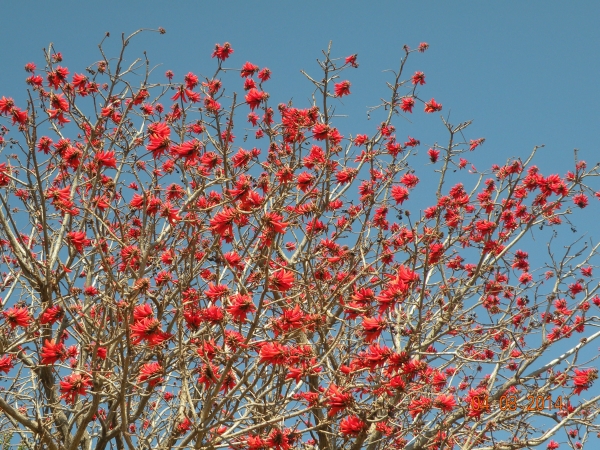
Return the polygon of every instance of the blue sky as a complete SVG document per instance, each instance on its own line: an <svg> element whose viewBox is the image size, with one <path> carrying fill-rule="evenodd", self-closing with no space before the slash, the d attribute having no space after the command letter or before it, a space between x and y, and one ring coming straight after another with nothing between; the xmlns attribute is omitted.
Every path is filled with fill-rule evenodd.
<svg viewBox="0 0 600 450"><path fill-rule="evenodd" d="M135 38L127 53L130 62L146 51L153 64L161 64L158 75L171 68L179 78L189 71L211 75L216 63L209 57L216 43L231 42L235 52L228 61L230 67L240 67L246 60L272 69L272 79L265 86L277 104L291 99L306 107L312 86L299 72L319 73L315 60L332 40L332 55L343 57L357 52L360 68L343 74L352 82L352 95L343 101L344 125L354 133L374 134L375 122L366 121L366 107L374 105L385 93L386 69L396 69L405 43L413 48L423 41L431 46L425 54L412 55L407 74L420 70L427 75L423 97L439 100L453 123L474 119L466 138L486 137L485 145L471 159L479 169L487 169L493 162L501 164L510 156L526 156L534 145L546 144L536 161L544 173L557 172L562 174L573 167L573 148L579 148L579 157L592 165L600 161L598 131L600 123L600 26L600 2L590 0L577 2L539 1L522 2L340 1L171 2L148 1L58 2L11 2L3 5L3 22L0 31L0 95L23 101L25 90L23 65L32 60L42 66L42 49L52 42L72 72L79 72L99 58L97 45L108 31L111 35L105 47L113 56L119 47L121 32L128 34L139 28L165 27L166 35L147 33ZM429 117L403 129L397 122L399 141L409 134L428 146L446 139L440 121ZM599 235L591 224L600 219L598 203L593 201L578 224L581 231Z"/></svg>

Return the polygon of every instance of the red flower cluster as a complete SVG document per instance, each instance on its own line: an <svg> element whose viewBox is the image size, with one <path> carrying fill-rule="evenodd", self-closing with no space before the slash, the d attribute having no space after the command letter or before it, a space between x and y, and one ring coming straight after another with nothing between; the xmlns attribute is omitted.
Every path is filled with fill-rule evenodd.
<svg viewBox="0 0 600 450"><path fill-rule="evenodd" d="M581 392L590 388L592 384L598 377L598 369L588 369L582 370L578 369L574 369L575 374L572 379L573 379L574 388L573 392L576 394L581 394Z"/></svg>
<svg viewBox="0 0 600 450"><path fill-rule="evenodd" d="M11 327L13 329L19 326L23 328L27 328L31 322L32 318L27 308L23 307L12 307L2 312L5 319Z"/></svg>
<svg viewBox="0 0 600 450"><path fill-rule="evenodd" d="M144 364L140 369L139 375L137 379L138 383L149 382L149 387L153 387L163 381L163 379L161 376L163 372L162 366L157 362L155 361Z"/></svg>
<svg viewBox="0 0 600 450"><path fill-rule="evenodd" d="M348 81L346 80L341 82L334 85L335 96L337 97L341 97L346 95L350 95L350 91L349 89L351 85L352 84Z"/></svg>
<svg viewBox="0 0 600 450"><path fill-rule="evenodd" d="M232 48L230 43L227 42L221 46L220 44L216 44L215 49L212 55L212 58L216 57L221 61L223 61L229 57L234 51Z"/></svg>
<svg viewBox="0 0 600 450"><path fill-rule="evenodd" d="M170 334L162 331L160 320L153 318L153 313L151 307L146 303L135 308L134 315L134 324L130 326L131 336L133 339L132 343L136 345L144 341L151 347L157 346L168 340L171 336Z"/></svg>
<svg viewBox="0 0 600 450"><path fill-rule="evenodd" d="M424 72L398 73L390 97L368 111L381 117L365 134L342 136L336 125L338 114L329 102L350 95L351 84L340 72L358 67L357 55L326 60L333 86L311 77L318 99L298 108L291 102L272 105L262 83L270 79L271 71L248 62L238 68L244 91L242 120L250 129L239 132L239 101L227 96L221 79L233 50L227 42L214 48L216 72L203 80L190 71L178 82L168 70L166 87L144 83L140 89L118 75L107 58L68 82L68 69L55 65L63 58L58 52L49 57L43 78L32 63L26 66L29 88L37 97L23 112L11 98L0 98L0 120L24 133L31 164L11 155L0 166L0 194L15 203L14 218L30 212L31 230L20 232L10 223L0 243L5 273L0 278L2 324L1 373L16 378L35 369L28 361L37 362L43 372L60 380L60 398L71 405L95 387L91 426L109 436L139 430L150 441L163 432L189 446L199 431L205 441L242 450L286 450L302 446L403 448L411 438L422 448L440 449L461 443L479 427L473 447L501 441L497 429L506 430L513 416L502 410L493 413L498 428L487 423L500 378L513 380L512 393L551 388L584 395L598 378L597 370L580 368L513 378L529 361L560 340L592 328L600 297L594 293L592 258L571 254L539 272L518 240L539 228L567 221L568 207L588 208L592 191L586 180L598 172L577 159L573 171L545 176L524 157L480 172L462 156L486 142L454 131L448 148L434 144L419 153L420 139L398 133L392 121L423 103L426 114L442 111L442 104L419 95L427 81ZM3 391L9 409L18 402L22 416L46 408L44 395L28 398L28 392ZM440 175L432 204L418 191L431 179L418 168L427 167ZM557 412L557 421L571 414L583 426L591 413L569 404ZM98 118L80 118L80 97L97 104ZM175 393L186 373L194 378L180 396L154 389L162 384ZM54 136L32 137L42 121L49 121ZM39 436L57 436L51 413ZM15 144L8 128L0 130L0 148ZM429 48L424 42L415 50L404 47L406 55ZM186 408L189 395L200 409ZM498 368L496 382L485 370ZM127 337L129 346L120 347L119 337ZM464 183L448 184L455 177L465 178ZM122 416L132 423L117 424Z"/></svg>
<svg viewBox="0 0 600 450"><path fill-rule="evenodd" d="M44 344L41 354L41 363L53 365L59 360L64 361L67 356L67 350L62 342L57 343L53 340L49 340L47 339Z"/></svg>
<svg viewBox="0 0 600 450"><path fill-rule="evenodd" d="M152 152L154 158L159 159L163 154L169 150L171 142L169 138L171 130L167 124L162 122L156 122L148 125L148 133L149 143L147 147L147 150Z"/></svg>
<svg viewBox="0 0 600 450"><path fill-rule="evenodd" d="M65 400L67 404L74 404L79 395L86 395L88 389L92 387L93 383L90 376L84 373L74 373L64 377L60 383L61 399Z"/></svg>
<svg viewBox="0 0 600 450"><path fill-rule="evenodd" d="M442 109L442 105L436 102L435 99L431 99L430 101L425 103L425 112L427 113L431 113L435 112L443 110Z"/></svg>
<svg viewBox="0 0 600 450"><path fill-rule="evenodd" d="M253 88L248 93L245 97L246 101L250 107L251 110L253 110L260 106L260 103L264 101L268 98L268 94Z"/></svg>

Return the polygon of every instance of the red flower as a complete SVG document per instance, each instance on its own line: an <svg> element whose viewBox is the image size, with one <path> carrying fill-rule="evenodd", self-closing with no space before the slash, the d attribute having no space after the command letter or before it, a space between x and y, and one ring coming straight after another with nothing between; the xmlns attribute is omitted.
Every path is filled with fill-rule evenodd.
<svg viewBox="0 0 600 450"><path fill-rule="evenodd" d="M63 94L51 94L50 101L50 103L54 109L65 112L69 111L69 104L67 100L64 96Z"/></svg>
<svg viewBox="0 0 600 450"><path fill-rule="evenodd" d="M578 283L573 283L569 284L568 289L569 287L569 293L570 293L572 297L574 297L579 293L583 291L583 286L580 284L582 283L576 282Z"/></svg>
<svg viewBox="0 0 600 450"><path fill-rule="evenodd" d="M229 294L229 288L225 285L221 284L215 285L211 282L208 290L204 291L204 293L210 300L214 301Z"/></svg>
<svg viewBox="0 0 600 450"><path fill-rule="evenodd" d="M275 212L268 212L264 217L265 227L270 231L277 232L275 233L285 234L288 223L283 221L283 216Z"/></svg>
<svg viewBox="0 0 600 450"><path fill-rule="evenodd" d="M583 390L587 390L598 377L598 370L593 368L585 370L574 369L575 375L573 378L574 388L575 386L574 393L579 395Z"/></svg>
<svg viewBox="0 0 600 450"><path fill-rule="evenodd" d="M334 383L328 389L326 395L326 405L330 408L328 412L328 417L333 417L339 412L344 410L348 407L351 406L354 401L351 393L341 391Z"/></svg>
<svg viewBox="0 0 600 450"><path fill-rule="evenodd" d="M438 103L432 98L430 101L425 103L425 107L424 111L427 113L431 113L442 110L442 105Z"/></svg>
<svg viewBox="0 0 600 450"><path fill-rule="evenodd" d="M190 430L192 426L192 423L189 418L185 417L177 426L176 431L177 429L178 434L184 434Z"/></svg>
<svg viewBox="0 0 600 450"><path fill-rule="evenodd" d="M362 432L366 428L366 424L362 421L361 421L359 417L355 415L350 416L346 417L340 422L339 428L341 433L345 435L356 436Z"/></svg>
<svg viewBox="0 0 600 450"><path fill-rule="evenodd" d="M137 322L131 326L131 335L134 339L132 344L137 344L145 340L151 347L159 345L171 337L169 334L162 331L160 326L160 322L156 319L150 318L145 318L138 322Z"/></svg>
<svg viewBox="0 0 600 450"><path fill-rule="evenodd" d="M223 210L216 214L214 218L210 220L211 231L215 234L223 235L228 234L232 234L233 222L237 216L236 210L232 208L224 208Z"/></svg>
<svg viewBox="0 0 600 450"><path fill-rule="evenodd" d="M190 72L188 72L188 74L184 76L184 81L186 85L187 89L193 89L197 86L199 82L199 78L194 73Z"/></svg>
<svg viewBox="0 0 600 450"><path fill-rule="evenodd" d="M43 313L40 317L40 324L48 324L52 325L59 320L61 320L64 315L64 311L62 309L60 305L55 305L52 307L48 307Z"/></svg>
<svg viewBox="0 0 600 450"><path fill-rule="evenodd" d="M230 43L226 42L222 47L220 44L216 44L215 49L212 55L212 59L216 56L219 60L223 61L229 57L234 51L231 47Z"/></svg>
<svg viewBox="0 0 600 450"><path fill-rule="evenodd" d="M253 110L259 106L261 102L265 100L267 98L267 94L265 92L259 91L256 89L251 89L245 97L246 101L252 110Z"/></svg>
<svg viewBox="0 0 600 450"><path fill-rule="evenodd" d="M285 364L289 356L289 348L277 342L271 342L263 345L260 350L260 362L263 362L271 364Z"/></svg>
<svg viewBox="0 0 600 450"><path fill-rule="evenodd" d="M83 97L83 96L87 95L87 85L88 77L82 74L76 73L77 74L73 75L73 79L72 83L74 87L75 87L79 90L79 94Z"/></svg>
<svg viewBox="0 0 600 450"><path fill-rule="evenodd" d="M244 90L246 91L257 88L256 87L256 84L254 80L251 78L246 78L244 82Z"/></svg>
<svg viewBox="0 0 600 450"><path fill-rule="evenodd" d="M437 408L442 410L443 412L447 413L451 412L456 405L456 402L453 396L449 394L440 394L434 399L433 406Z"/></svg>
<svg viewBox="0 0 600 450"><path fill-rule="evenodd" d="M249 77L253 75L254 73L258 71L259 67L249 62L246 62L242 67L240 75L242 76L240 77Z"/></svg>
<svg viewBox="0 0 600 450"><path fill-rule="evenodd" d="M28 117L28 115L27 111L23 111L16 107L11 110L12 118L12 123L13 125L17 123L24 126L27 121Z"/></svg>
<svg viewBox="0 0 600 450"><path fill-rule="evenodd" d="M358 67L358 63L356 62L357 56L357 54L353 54L345 58L345 64L349 64L353 67L356 68Z"/></svg>
<svg viewBox="0 0 600 450"><path fill-rule="evenodd" d="M207 87L210 94L213 95L217 93L220 89L222 85L222 84L221 80L216 79L218 80L212 80L208 82L204 82L203 81L202 86Z"/></svg>
<svg viewBox="0 0 600 450"><path fill-rule="evenodd" d="M396 204L401 204L406 200L408 199L409 195L409 191L405 188L401 186L394 186L391 191L392 196L396 202Z"/></svg>
<svg viewBox="0 0 600 450"><path fill-rule="evenodd" d="M111 151L103 152L105 151L101 151L97 153L96 154L95 158L99 165L102 165L107 167L116 168L116 164L115 151Z"/></svg>
<svg viewBox="0 0 600 450"><path fill-rule="evenodd" d="M36 76L31 76L26 79L26 83L31 85L34 86L34 90L37 90L37 88L41 88L43 83L43 78L39 75L34 75ZM80 95L85 96L83 95L87 95L87 90L83 90L83 94L81 89L80 90Z"/></svg>
<svg viewBox="0 0 600 450"><path fill-rule="evenodd" d="M207 111L208 112L212 114L217 114L221 107L220 103L219 103L211 97L207 96L204 100L205 107Z"/></svg>
<svg viewBox="0 0 600 450"><path fill-rule="evenodd" d="M144 303L145 304L137 305L134 309L133 315L134 317L134 321L137 322L149 317L153 317L153 311L151 305Z"/></svg>
<svg viewBox="0 0 600 450"><path fill-rule="evenodd" d="M282 269L272 274L269 280L269 288L276 291L287 291L291 289L294 285L294 273L284 269Z"/></svg>
<svg viewBox="0 0 600 450"><path fill-rule="evenodd" d="M489 393L483 388L479 388L475 389L471 389L465 398L465 401L469 404L469 408L468 417L474 417L479 419L482 414L490 411L489 398Z"/></svg>
<svg viewBox="0 0 600 450"><path fill-rule="evenodd" d="M414 106L415 102L413 98L411 97L406 97L402 99L402 103L400 107L404 112L412 113L412 109Z"/></svg>
<svg viewBox="0 0 600 450"><path fill-rule="evenodd" d="M367 135L366 134L360 135L362 134L357 134L354 140L354 145L356 146L360 146L366 143L368 140L369 139Z"/></svg>
<svg viewBox="0 0 600 450"><path fill-rule="evenodd" d="M351 182L356 176L359 170L347 167L336 173L336 180L341 184L345 184Z"/></svg>
<svg viewBox="0 0 600 450"><path fill-rule="evenodd" d="M172 226L182 218L177 214L179 213L178 209L174 207L168 200L161 205L160 214L161 217L167 218L167 219Z"/></svg>
<svg viewBox="0 0 600 450"><path fill-rule="evenodd" d="M46 136L42 136L39 141L37 145L38 150L43 152L47 155L50 151L50 147L53 143L53 142L50 138Z"/></svg>
<svg viewBox="0 0 600 450"><path fill-rule="evenodd" d="M201 376L198 378L198 382L204 384L206 388L210 387L213 383L217 383L219 380L218 368L212 364L205 364L198 370Z"/></svg>
<svg viewBox="0 0 600 450"><path fill-rule="evenodd" d="M408 406L410 415L413 419L419 414L424 413L430 410L432 406L432 400L426 397L422 396L421 397L412 401Z"/></svg>
<svg viewBox="0 0 600 450"><path fill-rule="evenodd" d="M322 140L327 139L330 130L328 125L320 123L318 123L312 128L313 135L316 140ZM312 150L311 148L311 152L312 154ZM310 168L312 167L307 167Z"/></svg>
<svg viewBox="0 0 600 450"><path fill-rule="evenodd" d="M222 309L216 305L212 305L202 310L201 313L203 320L215 325L220 323L224 319L224 315Z"/></svg>
<svg viewBox="0 0 600 450"><path fill-rule="evenodd" d="M313 183L315 179L314 175L308 172L304 172L297 176L297 178L298 188L304 192L305 192L310 188Z"/></svg>
<svg viewBox="0 0 600 450"><path fill-rule="evenodd" d="M334 85L335 96L337 97L341 97L345 95L349 95L350 93L349 89L351 85L351 83L347 80L341 82Z"/></svg>
<svg viewBox="0 0 600 450"><path fill-rule="evenodd" d="M257 126L258 120L259 120L259 116L255 113L252 112L248 114L248 122L250 122L253 126Z"/></svg>
<svg viewBox="0 0 600 450"><path fill-rule="evenodd" d="M408 141L404 143L404 147L414 147L420 145L420 141L413 138L409 136L408 139L409 139Z"/></svg>
<svg viewBox="0 0 600 450"><path fill-rule="evenodd" d="M581 208L585 208L588 204L588 198L585 194L581 193L579 194L578 194L573 197L573 201L577 206Z"/></svg>
<svg viewBox="0 0 600 450"><path fill-rule="evenodd" d="M67 69L60 66L57 66L56 70L52 72L48 73L47 77L48 85L54 87L54 89L58 89L61 84L67 82L67 75L70 73Z"/></svg>
<svg viewBox="0 0 600 450"><path fill-rule="evenodd" d="M435 149L429 149L428 151L428 155L432 163L436 163L439 157L440 151Z"/></svg>
<svg viewBox="0 0 600 450"><path fill-rule="evenodd" d="M364 318L362 325L366 342L370 342L378 338L382 331L386 329L387 325L386 320L382 318Z"/></svg>
<svg viewBox="0 0 600 450"><path fill-rule="evenodd" d="M426 51L429 47L429 44L424 42L421 42L418 47L418 51L422 53Z"/></svg>
<svg viewBox="0 0 600 450"><path fill-rule="evenodd" d="M0 112L4 115L8 115L12 110L15 105L14 102L15 101L11 98L7 98L3 96L0 100Z"/></svg>
<svg viewBox="0 0 600 450"><path fill-rule="evenodd" d="M47 112L49 115L49 119L55 119L61 124L69 123L70 121L69 119L65 118L61 110L55 109L48 109Z"/></svg>
<svg viewBox="0 0 600 450"><path fill-rule="evenodd" d="M357 359L352 362L351 366L354 368L355 366L360 368L367 367L372 371L379 367L384 366L393 352L386 346L382 346L378 344L371 344L366 352L360 352Z"/></svg>
<svg viewBox="0 0 600 450"><path fill-rule="evenodd" d="M67 404L74 404L79 394L80 395L84 395L87 393L87 389L93 386L93 383L88 374L72 374L65 377L60 383L61 399L65 400Z"/></svg>
<svg viewBox="0 0 600 450"><path fill-rule="evenodd" d="M406 173L399 181L407 187L412 189L413 188L418 184L419 180L419 178L415 175L410 173Z"/></svg>
<svg viewBox="0 0 600 450"><path fill-rule="evenodd" d="M167 124L162 122L156 122L148 125L148 134L150 142L146 148L153 153L153 156L155 159L161 157L163 153L169 149L170 144L170 140L169 138L171 130Z"/></svg>
<svg viewBox="0 0 600 450"><path fill-rule="evenodd" d="M223 162L221 158L219 158L217 154L214 152L208 152L204 154L203 154L201 158L200 159L201 164L207 168L208 169L212 169L219 165Z"/></svg>
<svg viewBox="0 0 600 450"><path fill-rule="evenodd" d="M494 222L485 220L480 220L476 222L476 227L477 231L483 235L487 235L492 234L494 229L495 229L496 225Z"/></svg>
<svg viewBox="0 0 600 450"><path fill-rule="evenodd" d="M89 353L93 356L94 351L96 351L96 356L101 359L106 359L107 353L107 348L105 347L96 347L96 343L92 342L88 347L88 349ZM73 346L69 348L69 351L77 348Z"/></svg>
<svg viewBox="0 0 600 450"><path fill-rule="evenodd" d="M277 450L289 450L291 447L291 441L288 430L282 431L275 427L270 433L265 443L270 449Z"/></svg>
<svg viewBox="0 0 600 450"><path fill-rule="evenodd" d="M263 68L258 74L258 78L262 81L260 82L264 82L270 79L271 73L270 69L266 68Z"/></svg>
<svg viewBox="0 0 600 450"><path fill-rule="evenodd" d="M6 355L1 358L0 359L0 372L4 372L4 373L8 374L11 369L13 368L12 361L12 356L10 355Z"/></svg>
<svg viewBox="0 0 600 450"><path fill-rule="evenodd" d="M266 442L260 436L256 435L251 435L246 437L246 445L248 446L248 450L263 450L266 446Z"/></svg>
<svg viewBox="0 0 600 450"><path fill-rule="evenodd" d="M138 383L149 382L149 387L153 387L157 384L163 381L163 379L160 375L164 372L159 362L150 362L143 365L140 369L140 374L137 379Z"/></svg>
<svg viewBox="0 0 600 450"><path fill-rule="evenodd" d="M247 314L252 313L256 310L256 308L250 296L242 294L237 293L230 297L229 300L231 304L226 310L233 317L235 321L241 322L245 322Z"/></svg>
<svg viewBox="0 0 600 450"><path fill-rule="evenodd" d="M296 305L294 309L285 309L282 315L277 319L273 320L273 327L275 336L278 336L280 332L287 332L291 330L302 328L305 324L305 316L301 310L299 305Z"/></svg>
<svg viewBox="0 0 600 450"><path fill-rule="evenodd" d="M412 77L412 84L415 85L419 84L422 85L426 84L425 81L425 75L423 72L417 71Z"/></svg>
<svg viewBox="0 0 600 450"><path fill-rule="evenodd" d="M77 232L69 232L67 236L70 242L76 249L80 253L82 254L84 246L88 246L90 244L90 240L86 238L86 234L82 230Z"/></svg>
<svg viewBox="0 0 600 450"><path fill-rule="evenodd" d="M485 138L478 138L480 139L472 140L470 142L470 151L472 151L477 147L482 144L485 140ZM441 110L441 106L440 104L440 108Z"/></svg>
<svg viewBox="0 0 600 450"><path fill-rule="evenodd" d="M529 273L523 273L519 278L519 282L524 285L530 283L533 279L532 275Z"/></svg>
<svg viewBox="0 0 600 450"><path fill-rule="evenodd" d="M28 327L32 319L26 307L13 307L1 313L4 315L5 319L10 325L12 329L17 328L15 327L20 326L24 328Z"/></svg>
<svg viewBox="0 0 600 450"><path fill-rule="evenodd" d="M57 343L53 340L46 339L43 347L41 353L41 364L54 364L59 360L64 361L67 356L67 352L66 348L62 342Z"/></svg>

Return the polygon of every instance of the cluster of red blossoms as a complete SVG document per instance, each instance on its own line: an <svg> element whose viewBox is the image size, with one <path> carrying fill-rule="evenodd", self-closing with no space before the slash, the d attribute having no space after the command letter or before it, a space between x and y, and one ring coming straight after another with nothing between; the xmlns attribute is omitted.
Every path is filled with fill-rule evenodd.
<svg viewBox="0 0 600 450"><path fill-rule="evenodd" d="M506 393L516 395L542 384L582 396L593 387L598 371L589 367L513 379L533 353L529 336L539 331L542 350L586 331L593 306L600 307L600 296L591 297L593 265L588 259L566 273L554 269L538 276L530 253L516 245L525 233L539 226L561 225L565 201L585 209L591 190L581 181L590 174L582 160L567 175L545 175L535 166L517 159L491 168L472 192L448 175L470 164L461 155L482 147L484 137L427 149L426 158L442 176L433 205L423 208L417 221L409 213L419 208L417 193L428 179L408 164L422 142L411 136L402 139L387 118L368 133L345 137L319 102L302 109L290 103L271 106L263 85L271 78L271 70L246 61L239 70L245 97L228 105L221 80L223 63L234 53L231 43L216 44L217 74L204 80L190 71L177 83L171 70L164 73L173 95L161 94L170 107L151 100L151 87L120 90L94 81L109 72L109 61L100 61L88 77L56 65L63 55L53 54L45 79L28 63L28 82L39 96L44 119L61 132L56 139L41 135L30 146L42 162L24 172L11 162L0 163L0 188L35 212L30 236L0 221L7 238L0 240L0 253L10 272L3 274L2 290L29 282L28 294L38 295L41 285L50 287L29 303L0 300L3 339L17 339L8 354L0 354L0 375L28 371L28 350L21 342L34 342L40 370L56 378L61 400L83 411L98 399L111 408L94 407L88 414L104 433L156 434L151 416L169 410L169 439L186 448L200 435L219 446L228 445L237 450L286 450L333 439L358 449L367 441L401 449L413 438L418 448L447 449L478 435L469 445L498 442L491 403L500 386L492 376L478 373L493 363L513 385ZM391 85L393 96L380 106L391 114L411 114L419 101L427 114L442 111L440 102L420 99L427 77L420 71ZM326 59L337 83L312 80L326 103L351 95L351 82L340 71L359 67L356 53L340 60ZM1 97L0 117L24 132L40 115L17 108L11 98ZM262 148L240 148L233 129L241 109ZM85 96L98 101L97 118L81 121L74 103ZM23 173L32 178L40 169L39 192L15 181ZM556 417L584 413L566 401ZM551 296L538 295L554 276L557 282ZM496 417L505 431L515 424L499 412ZM62 136L72 126L80 126L77 139ZM429 46L422 42L415 51L424 52ZM30 401L23 415L35 411Z"/></svg>
<svg viewBox="0 0 600 450"><path fill-rule="evenodd" d="M22 110L14 105L14 99L10 98L2 97L0 100L0 114L6 116L10 116L12 120L13 125L17 123L21 126L25 126L28 118L28 114L26 110Z"/></svg>
<svg viewBox="0 0 600 450"><path fill-rule="evenodd" d="M133 316L134 318L134 323L130 327L133 345L143 342L147 343L151 347L160 345L171 337L170 333L163 332L161 328L161 324L159 320L153 317L154 314L151 306L147 304L142 304L135 307Z"/></svg>

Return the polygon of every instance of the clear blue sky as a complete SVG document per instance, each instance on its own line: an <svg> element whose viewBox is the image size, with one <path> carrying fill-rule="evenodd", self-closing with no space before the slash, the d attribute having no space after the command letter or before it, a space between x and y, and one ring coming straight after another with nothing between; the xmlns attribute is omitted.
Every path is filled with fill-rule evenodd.
<svg viewBox="0 0 600 450"><path fill-rule="evenodd" d="M481 169L488 169L492 162L503 163L509 156L524 156L537 144L546 144L537 162L545 173L556 172L563 174L573 166L573 148L580 148L580 157L592 165L600 161L599 143L600 117L600 2L591 0L575 2L543 1L516 2L448 1L278 1L106 1L98 2L72 1L3 3L0 33L0 95L22 99L25 91L23 66L29 61L42 62L42 49L52 41L73 73L98 60L97 44L109 31L108 52L114 55L122 32L128 34L139 28L165 27L166 35L146 34L136 38L128 52L130 61L146 50L152 63L163 64L159 73L171 68L178 78L189 71L210 74L216 65L209 57L215 44L230 41L235 51L228 67L239 67L246 61L271 68L273 79L265 86L277 104L291 99L305 102L312 88L300 73L300 68L316 74L315 60L332 40L334 55L342 57L358 52L359 69L345 73L352 82L352 95L343 101L349 114L348 125L354 132L373 134L374 123L366 123L365 109L385 94L383 69L396 69L405 43L414 48L422 41L431 44L425 55L413 55L408 71L423 70L427 77L425 98L434 97L444 105L444 115L450 111L452 123L475 119L467 138L487 138L480 152L473 154L473 162ZM445 139L440 121L430 120L397 132L400 141L406 133L417 138L426 146ZM592 200L595 212L586 210L588 220L578 222L580 230L599 236L594 225L600 218L600 205Z"/></svg>

